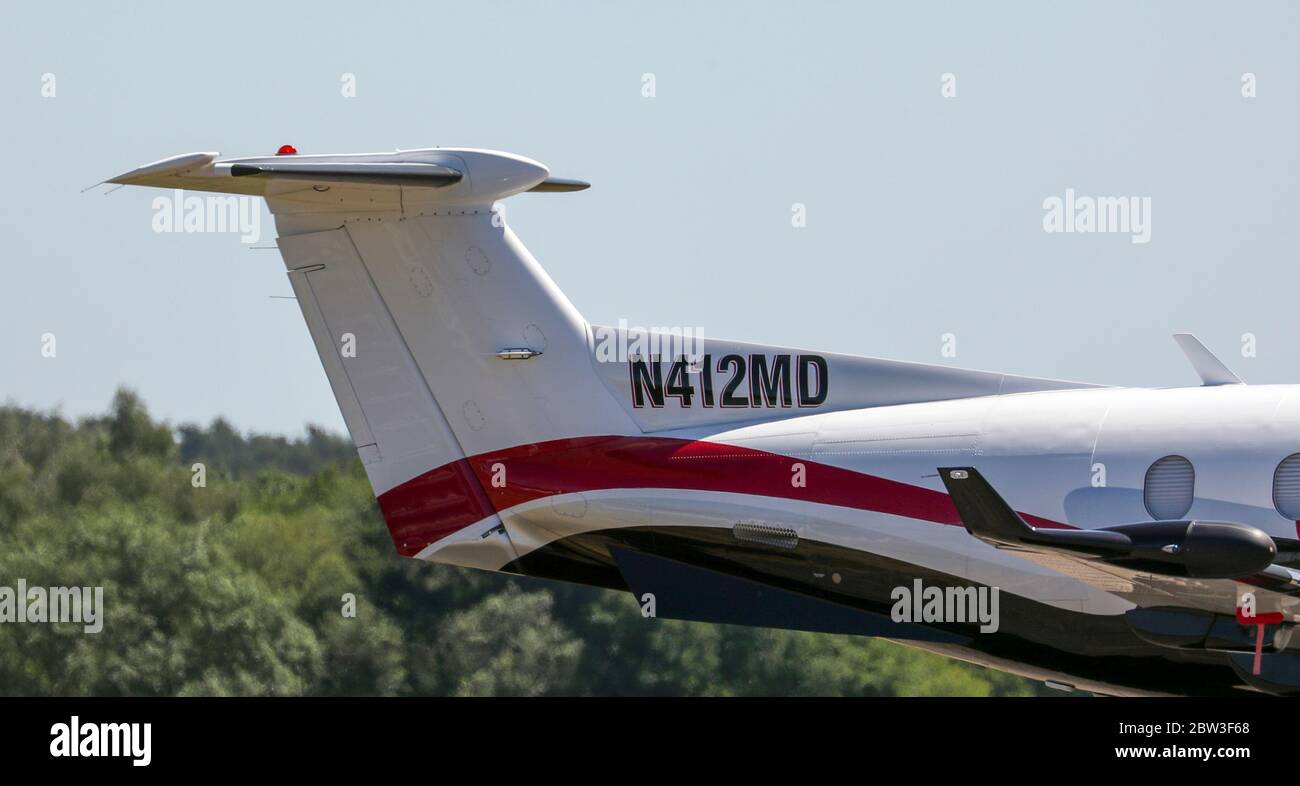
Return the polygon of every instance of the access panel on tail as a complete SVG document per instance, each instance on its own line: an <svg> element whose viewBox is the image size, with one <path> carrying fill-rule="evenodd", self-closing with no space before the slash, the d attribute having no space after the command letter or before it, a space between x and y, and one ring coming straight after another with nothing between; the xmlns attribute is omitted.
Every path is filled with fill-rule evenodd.
<svg viewBox="0 0 1300 786"><path fill-rule="evenodd" d="M125 173L110 182L264 196L276 219L280 251L321 361L400 553L470 566L495 568L513 561L515 550L487 492L496 468L474 458L509 451L522 455L548 444L574 445L589 437L635 437L644 433L804 415L837 409L1068 387L1070 383L706 339L701 358L689 368L675 368L679 357L604 356L605 329L590 327L505 224L495 201L524 191L580 191L586 184L552 177L543 165L520 156L481 150L440 148L373 154L275 156L224 160L211 152L177 156ZM698 391L688 401L682 385Z"/></svg>

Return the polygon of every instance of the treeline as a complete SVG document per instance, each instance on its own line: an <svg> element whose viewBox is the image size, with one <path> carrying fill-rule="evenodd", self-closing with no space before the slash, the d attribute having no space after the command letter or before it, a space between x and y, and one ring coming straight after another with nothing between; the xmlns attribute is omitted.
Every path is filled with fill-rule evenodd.
<svg viewBox="0 0 1300 786"><path fill-rule="evenodd" d="M419 562L397 557L350 441L315 428L302 439L243 435L223 420L174 428L152 419L136 394L122 390L105 416L72 423L58 415L11 407L0 408L0 586L104 586L103 632L88 635L76 624L0 623L0 695L678 695L976 695L1037 693L1029 682L877 640L643 619L629 595ZM191 466L205 464L205 486L194 487ZM355 596L355 617L343 614L346 594Z"/></svg>

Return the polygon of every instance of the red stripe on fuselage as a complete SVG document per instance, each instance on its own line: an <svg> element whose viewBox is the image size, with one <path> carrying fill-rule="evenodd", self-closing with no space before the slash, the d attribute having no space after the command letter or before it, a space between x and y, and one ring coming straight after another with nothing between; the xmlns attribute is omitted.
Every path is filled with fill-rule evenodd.
<svg viewBox="0 0 1300 786"><path fill-rule="evenodd" d="M435 469L380 495L379 500L400 553L408 555L487 516L546 496L608 489L645 488L727 492L827 504L959 526L958 513L946 493L812 461L727 444L647 436L598 436L556 440L519 446L480 455ZM1069 528L1066 524L1021 513L1030 525L1053 528ZM796 483L796 465L803 465L802 485Z"/></svg>
<svg viewBox="0 0 1300 786"><path fill-rule="evenodd" d="M461 459L425 473L379 495L378 501L397 551L404 556L413 556L426 546L494 514L495 510L480 486L469 461Z"/></svg>

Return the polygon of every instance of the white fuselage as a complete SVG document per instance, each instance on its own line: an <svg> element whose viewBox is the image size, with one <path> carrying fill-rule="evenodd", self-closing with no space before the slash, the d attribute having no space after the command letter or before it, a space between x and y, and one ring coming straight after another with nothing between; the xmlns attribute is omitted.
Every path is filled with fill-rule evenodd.
<svg viewBox="0 0 1300 786"><path fill-rule="evenodd" d="M1278 537L1295 538L1297 525L1273 508L1273 471L1285 457L1300 451L1300 385L1230 386L1170 389L1105 388L1024 393L851 410L786 419L729 430L699 429L665 436L744 448L943 493L936 471L938 466L976 465L1018 511L1079 529L1153 520L1144 503L1143 486L1148 467L1163 456L1181 455L1195 468L1194 499L1186 517L1247 523ZM760 521L797 530L800 538L854 549L961 578L1064 609L1099 614L1119 614L1133 606L1123 598L983 543L954 523L802 499L796 494L777 496L702 489L651 487L598 489L552 495L501 512L518 558L555 541L582 533L635 526L732 528L738 521ZM492 544L472 528L457 540L487 550ZM480 563L482 567L501 568L499 551ZM466 564L466 551L454 548L458 563Z"/></svg>

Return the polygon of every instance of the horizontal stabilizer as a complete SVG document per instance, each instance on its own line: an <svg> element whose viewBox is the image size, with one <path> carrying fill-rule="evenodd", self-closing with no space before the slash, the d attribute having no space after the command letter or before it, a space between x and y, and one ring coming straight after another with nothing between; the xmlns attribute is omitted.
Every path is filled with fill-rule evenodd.
<svg viewBox="0 0 1300 786"><path fill-rule="evenodd" d="M541 163L513 154L464 148L429 148L370 154L322 154L300 155L294 152L258 157L221 158L219 153L190 153L163 159L112 177L108 183L285 198L300 212L304 204L315 204L319 210L347 210L353 207L383 211L401 203L415 211L447 205L482 206L521 192L558 193L586 190L591 184L578 180L553 177ZM399 201L399 189L411 189Z"/></svg>

